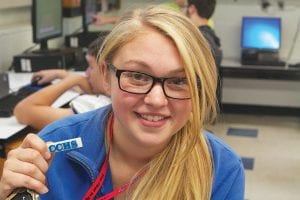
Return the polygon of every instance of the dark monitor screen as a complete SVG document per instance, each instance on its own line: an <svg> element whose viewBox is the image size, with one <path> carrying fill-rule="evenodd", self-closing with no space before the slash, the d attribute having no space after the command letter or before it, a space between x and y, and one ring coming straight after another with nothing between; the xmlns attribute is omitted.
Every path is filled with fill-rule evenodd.
<svg viewBox="0 0 300 200"><path fill-rule="evenodd" d="M47 48L47 40L53 38L59 37L62 36L63 31L62 26L62 1L60 0L32 0L32 15L33 37L33 42L37 43L41 43L42 48Z"/></svg>
<svg viewBox="0 0 300 200"><path fill-rule="evenodd" d="M241 45L242 49L248 49L269 50L279 50L281 41L281 19L279 18L263 17L243 17L242 22Z"/></svg>
<svg viewBox="0 0 300 200"><path fill-rule="evenodd" d="M83 22L83 27L84 31L88 31L88 26L93 22L92 15L97 14L97 1L95 0L82 0L81 2L81 6Z"/></svg>

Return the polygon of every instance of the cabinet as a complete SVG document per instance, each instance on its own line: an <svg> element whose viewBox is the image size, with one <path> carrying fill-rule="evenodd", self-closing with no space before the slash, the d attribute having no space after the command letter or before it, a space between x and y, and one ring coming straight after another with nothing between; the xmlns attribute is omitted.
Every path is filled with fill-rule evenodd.
<svg viewBox="0 0 300 200"><path fill-rule="evenodd" d="M222 89L221 88L222 94L221 109L225 112L236 113L267 114L278 114L300 116L300 68L291 68L287 66L283 67L259 66L243 66L237 61L228 60L224 59L220 68L220 74ZM260 83L257 87L253 82Z"/></svg>

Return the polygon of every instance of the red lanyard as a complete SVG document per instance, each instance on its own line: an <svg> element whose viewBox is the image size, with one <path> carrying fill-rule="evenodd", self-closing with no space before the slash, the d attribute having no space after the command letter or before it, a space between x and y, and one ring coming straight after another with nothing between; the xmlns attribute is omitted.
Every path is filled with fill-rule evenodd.
<svg viewBox="0 0 300 200"><path fill-rule="evenodd" d="M113 133L113 124L114 118L113 113L110 120L109 129L109 138L110 140L108 145L108 149L105 160L97 177L95 181L84 196L83 199L84 200L93 200L95 197L97 193L102 186L105 178L109 163L109 159L110 143L112 139ZM120 187L105 195L97 199L98 200L109 200L113 198L124 191L128 189L128 188L136 179L131 182L129 182Z"/></svg>

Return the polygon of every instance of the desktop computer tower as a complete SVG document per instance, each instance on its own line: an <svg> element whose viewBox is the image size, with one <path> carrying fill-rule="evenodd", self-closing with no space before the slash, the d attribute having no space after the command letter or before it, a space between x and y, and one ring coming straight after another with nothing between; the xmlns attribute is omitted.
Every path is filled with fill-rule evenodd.
<svg viewBox="0 0 300 200"><path fill-rule="evenodd" d="M13 63L14 71L17 72L35 72L40 70L49 69L65 69L83 67L81 66L85 65L84 57L82 48L66 48L57 50L53 51L51 50L48 52L37 53L31 52L22 54L14 56L13 59Z"/></svg>
<svg viewBox="0 0 300 200"><path fill-rule="evenodd" d="M271 66L273 65L277 65L279 66L284 65L284 62L280 61L279 57L279 53L276 51L267 51L252 49L243 49L241 55L241 64L246 65L263 65L270 64Z"/></svg>
<svg viewBox="0 0 300 200"><path fill-rule="evenodd" d="M100 37L101 39L102 37L103 41L107 34L108 35L110 31L102 31L98 32L86 32L76 33L71 35L65 36L65 45L68 47L77 48L79 47L86 48L95 40Z"/></svg>

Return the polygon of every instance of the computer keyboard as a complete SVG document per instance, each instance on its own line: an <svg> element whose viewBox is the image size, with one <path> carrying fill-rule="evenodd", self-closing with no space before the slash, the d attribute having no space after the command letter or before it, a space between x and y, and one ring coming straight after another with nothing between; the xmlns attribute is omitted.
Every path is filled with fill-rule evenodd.
<svg viewBox="0 0 300 200"><path fill-rule="evenodd" d="M19 102L23 99L37 91L37 88L28 86L24 86L17 91L11 93L5 96L0 99L0 117L9 117L13 115L13 112L14 108L17 104Z"/></svg>
<svg viewBox="0 0 300 200"><path fill-rule="evenodd" d="M290 69L291 68L299 68L300 70L300 61L299 63L291 64L288 65Z"/></svg>

